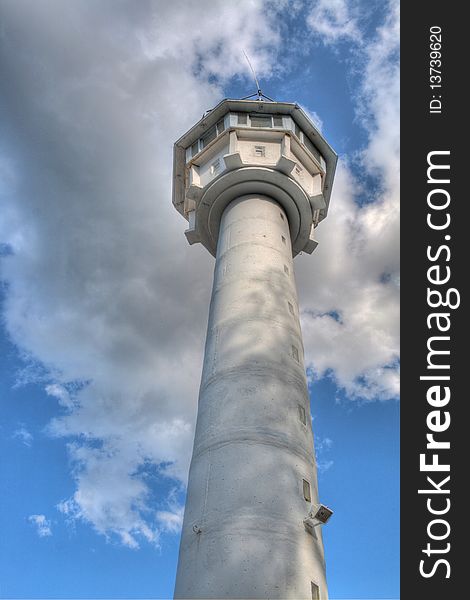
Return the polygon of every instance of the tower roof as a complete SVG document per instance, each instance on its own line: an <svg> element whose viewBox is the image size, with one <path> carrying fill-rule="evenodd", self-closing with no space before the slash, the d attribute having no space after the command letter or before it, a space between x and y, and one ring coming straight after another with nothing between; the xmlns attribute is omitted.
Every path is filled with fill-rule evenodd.
<svg viewBox="0 0 470 600"><path fill-rule="evenodd" d="M193 127L177 140L174 146L173 187L173 205L190 222L185 234L190 243L201 243L215 256L221 217L224 209L234 198L247 193L257 193L271 197L283 207L288 217L294 256L303 251L311 253L317 245L313 230L327 214L337 159L337 155L308 116L297 104L257 99L226 99L205 114Z"/></svg>
<svg viewBox="0 0 470 600"><path fill-rule="evenodd" d="M296 103L278 102L263 100L252 100L224 99L214 108L206 112L198 122L175 142L175 154L174 158L176 167L177 159L177 150L184 151L200 138L228 112L238 112L287 115L292 117L303 132L318 149L326 163L326 173L323 192L326 205L323 218L327 215L337 161L337 155L318 129L300 106ZM184 153L180 153L183 161Z"/></svg>

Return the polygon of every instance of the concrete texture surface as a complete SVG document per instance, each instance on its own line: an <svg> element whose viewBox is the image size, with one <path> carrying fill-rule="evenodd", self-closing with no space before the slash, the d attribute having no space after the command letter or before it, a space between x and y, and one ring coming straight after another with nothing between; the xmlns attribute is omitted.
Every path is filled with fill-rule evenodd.
<svg viewBox="0 0 470 600"><path fill-rule="evenodd" d="M190 471L174 598L233 598L312 599L312 583L319 587L321 600L327 600L323 546L320 526L308 532L303 523L312 502L318 502L318 495L308 391L306 381L289 227L286 213L276 201L261 195L246 195L231 201L221 218L192 461Z"/></svg>

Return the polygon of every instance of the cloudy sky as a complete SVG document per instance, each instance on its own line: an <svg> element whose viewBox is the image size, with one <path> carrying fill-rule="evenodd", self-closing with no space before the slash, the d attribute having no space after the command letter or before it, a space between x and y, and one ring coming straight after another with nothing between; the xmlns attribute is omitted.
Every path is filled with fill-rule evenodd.
<svg viewBox="0 0 470 600"><path fill-rule="evenodd" d="M331 598L389 598L398 596L398 359L399 209L398 7L396 0L239 0L234 3L222 0L0 0L0 254L1 302L0 363L2 480L0 561L1 597L168 597L172 594L185 485L190 457L214 258L201 247L186 245L184 221L171 205L172 146L175 140L224 97L243 97L255 91L243 51L249 55L267 96L299 103L317 122L340 157L329 216L317 230L320 243L313 255L295 259L323 500L336 511L324 533Z"/></svg>

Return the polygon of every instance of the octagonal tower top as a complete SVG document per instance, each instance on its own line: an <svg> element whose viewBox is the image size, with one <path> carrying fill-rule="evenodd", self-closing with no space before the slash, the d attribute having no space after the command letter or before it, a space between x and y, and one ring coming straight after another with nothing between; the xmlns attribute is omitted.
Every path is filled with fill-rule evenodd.
<svg viewBox="0 0 470 600"><path fill-rule="evenodd" d="M206 115L174 144L173 187L173 205L190 222L185 234L190 244L201 242L215 257L221 216L226 206L235 198L247 194L257 193L271 197L283 207L288 218L294 256L302 251L310 253L315 249L314 229L327 214L337 159L337 155L302 109L297 104L259 100L233 100L225 99Z"/></svg>

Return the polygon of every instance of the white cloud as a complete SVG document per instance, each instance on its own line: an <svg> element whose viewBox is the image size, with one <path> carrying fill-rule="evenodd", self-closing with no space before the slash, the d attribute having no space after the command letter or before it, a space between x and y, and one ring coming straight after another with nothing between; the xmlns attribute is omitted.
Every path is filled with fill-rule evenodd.
<svg viewBox="0 0 470 600"><path fill-rule="evenodd" d="M68 445L77 491L57 506L67 518L89 523L101 534L115 537L133 549L144 540L158 547L162 532L178 531L182 508L144 475L151 464L171 485L184 486L190 458L213 262L203 248L187 246L183 233L185 224L170 204L172 142L221 98L221 83L233 76L250 76L242 51L246 49L260 77L273 73L280 39L278 11L284 3L241 0L235 5L222 1L199 1L181 11L177 3L123 1L118 3L4 2L0 65L10 85L3 87L0 114L5 132L0 144L0 192L4 205L0 221L0 239L14 251L1 262L2 276L8 283L3 316L10 336L30 362L21 379L41 382L63 411L47 428L50 434L75 440ZM340 168L330 215L318 230L321 243L315 257L315 278L312 282L312 257L296 259L308 359L317 374L332 373L351 396L388 397L396 393L396 369L386 367L397 359L396 277L398 260L394 176L395 129L393 101L366 83L379 75L385 90L394 91L385 45L393 46L394 34L388 25L377 37L376 50L382 49L383 63L371 51L361 94L375 119L363 160L383 181L383 192L375 204L359 209L352 192L361 186L344 163ZM338 7L333 20L343 39L354 40L353 30ZM341 317L342 325L327 315L335 309ZM387 283L380 283L383 272L392 274Z"/></svg>
<svg viewBox="0 0 470 600"><path fill-rule="evenodd" d="M330 374L350 397L368 400L396 398L399 391L399 129L399 68L398 64L399 24L398 4L392 1L387 18L370 43L358 49L363 59L364 71L356 99L358 116L367 130L369 142L354 160L363 174L374 176L380 185L371 203L363 183L344 156L340 159L328 217L318 229L319 246L316 252L315 277L309 276L309 256L297 259L297 271L301 298L310 300L303 302L302 322L307 362L314 378Z"/></svg>
<svg viewBox="0 0 470 600"><path fill-rule="evenodd" d="M69 444L69 456L74 460L77 489L73 497L58 504L57 509L69 519L80 520L91 523L97 532L106 536L116 535L124 545L134 549L139 547L138 537L142 537L158 547L159 533L155 527L148 524L143 516L149 496L149 490L144 479L137 477L140 455L132 448L127 451L126 444L122 439L117 439L115 445L109 439L103 448L93 448L85 445Z"/></svg>
<svg viewBox="0 0 470 600"><path fill-rule="evenodd" d="M184 510L184 506L178 503L176 499L176 490L173 490L169 495L167 503L167 510L160 510L156 512L156 517L162 531L170 533L179 533L181 530L183 522Z"/></svg>
<svg viewBox="0 0 470 600"><path fill-rule="evenodd" d="M340 41L359 41L361 38L361 33L356 14L357 10L356 5L347 0L315 0L307 20L308 24L313 31L320 36L321 40L326 44L334 44Z"/></svg>
<svg viewBox="0 0 470 600"><path fill-rule="evenodd" d="M278 11L282 9L283 3L278 1L263 2L267 11L263 11L263 3L258 0L242 0L236 3L228 3L224 0L208 0L195 3L187 3L183 10L170 3L160 3L149 28L140 31L139 35L145 55L151 59L166 59L170 56L182 64L192 65L194 71L201 77L216 75L219 79L226 80L243 72L251 82L252 75L243 53L247 53L256 72L266 76L272 74L276 64L273 56L280 42Z"/></svg>
<svg viewBox="0 0 470 600"><path fill-rule="evenodd" d="M56 398L60 406L69 409L74 409L74 404L70 394L64 386L57 383L45 385L45 390L48 395Z"/></svg>
<svg viewBox="0 0 470 600"><path fill-rule="evenodd" d="M25 446L30 447L32 446L33 439L33 435L22 425L17 429L13 432L12 437L15 439L19 439Z"/></svg>
<svg viewBox="0 0 470 600"><path fill-rule="evenodd" d="M172 533L179 533L181 530L183 522L184 510L184 506L178 503L177 498L177 489L173 488L170 492L167 499L166 506L167 510L159 510L156 514L157 521L159 522L161 531Z"/></svg>
<svg viewBox="0 0 470 600"><path fill-rule="evenodd" d="M45 537L52 536L51 522L43 515L35 514L28 517L29 522L33 524L36 528L36 531L39 537Z"/></svg>
<svg viewBox="0 0 470 600"><path fill-rule="evenodd" d="M323 126L323 122L321 118L315 111L310 109L304 105L300 104L300 106L302 109L314 124L320 132L322 132Z"/></svg>
<svg viewBox="0 0 470 600"><path fill-rule="evenodd" d="M181 530L183 521L184 507L180 507L177 512L163 511L157 511L157 518L161 525L163 530L173 533L179 533Z"/></svg>
<svg viewBox="0 0 470 600"><path fill-rule="evenodd" d="M116 537L129 547L137 547L142 539L158 546L160 531L176 530L179 511L168 505L155 519L149 507L163 506L166 500L142 473L146 465L156 465L160 476L185 482L191 450L213 259L201 248L189 248L183 234L186 225L171 205L172 143L222 97L220 83L235 75L251 77L241 49L247 50L260 76L272 73L279 36L276 6L265 14L266 3L256 0L242 0L235 6L221 0L188 3L183 12L177 2L106 2L89 4L56 1L4 2L0 62L9 85L2 88L1 114L5 132L0 143L0 190L4 207L0 222L0 239L14 250L2 263L2 278L9 282L3 315L8 332L28 362L19 382L40 381L64 411L47 427L50 434L77 440L69 445L77 491L58 505L67 518L86 521L102 534Z"/></svg>
<svg viewBox="0 0 470 600"><path fill-rule="evenodd" d="M332 447L334 442L328 437L322 438L318 436L315 436L315 449L317 469L320 474L324 473L328 470L333 466L334 462L333 460L329 459L325 456Z"/></svg>

